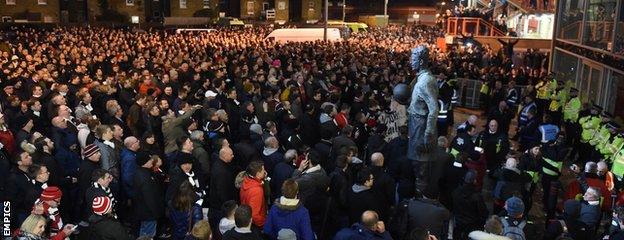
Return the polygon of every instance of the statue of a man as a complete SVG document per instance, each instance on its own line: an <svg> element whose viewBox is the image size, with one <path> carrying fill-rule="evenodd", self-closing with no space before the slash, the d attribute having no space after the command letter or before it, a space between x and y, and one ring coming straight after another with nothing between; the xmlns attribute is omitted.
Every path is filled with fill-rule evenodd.
<svg viewBox="0 0 624 240"><path fill-rule="evenodd" d="M411 67L416 73L416 81L412 88L411 99L408 109L408 121L409 141L407 157L412 163L417 181L416 182L417 188L421 190L425 190L431 169L431 161L434 160L432 154L437 141L436 124L438 112L438 90L435 78L429 70L429 51L427 47L422 44L411 50Z"/></svg>

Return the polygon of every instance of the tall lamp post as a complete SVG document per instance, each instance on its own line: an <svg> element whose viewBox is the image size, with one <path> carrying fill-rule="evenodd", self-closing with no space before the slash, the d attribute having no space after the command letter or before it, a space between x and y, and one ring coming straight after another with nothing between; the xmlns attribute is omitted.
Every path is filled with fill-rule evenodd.
<svg viewBox="0 0 624 240"><path fill-rule="evenodd" d="M328 0L325 0L324 3L325 3L324 10L324 30L323 39L325 43L327 40L327 35L328 17Z"/></svg>

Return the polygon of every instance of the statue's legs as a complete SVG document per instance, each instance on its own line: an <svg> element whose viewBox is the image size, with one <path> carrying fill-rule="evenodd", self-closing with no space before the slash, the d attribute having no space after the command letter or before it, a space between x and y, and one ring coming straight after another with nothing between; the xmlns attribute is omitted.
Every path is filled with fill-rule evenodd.
<svg viewBox="0 0 624 240"><path fill-rule="evenodd" d="M408 124L409 142L407 158L411 161L413 168L414 175L416 180L415 184L416 188L422 191L427 187L430 171L430 159L421 159L425 153L423 153L418 149L421 149L424 143L427 120L426 116L410 114L408 117Z"/></svg>

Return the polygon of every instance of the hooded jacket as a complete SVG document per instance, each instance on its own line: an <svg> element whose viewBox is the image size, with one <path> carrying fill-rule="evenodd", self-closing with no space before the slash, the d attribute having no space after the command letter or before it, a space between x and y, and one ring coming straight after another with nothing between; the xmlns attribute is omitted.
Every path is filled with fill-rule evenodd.
<svg viewBox="0 0 624 240"><path fill-rule="evenodd" d="M265 223L267 212L267 204L265 200L263 182L260 180L246 176L243 181L240 191L240 196L241 204L245 204L250 206L252 211L252 220L253 224L262 227Z"/></svg>
<svg viewBox="0 0 624 240"><path fill-rule="evenodd" d="M277 239L279 230L284 229L290 229L296 233L297 239L308 240L314 240L314 231L313 233L308 211L301 203L298 199L289 199L282 196L282 197L276 200L270 210L264 226L264 233L269 235L270 239Z"/></svg>
<svg viewBox="0 0 624 240"><path fill-rule="evenodd" d="M493 234L482 231L474 231L469 234L469 239L472 240L511 240L510 238L503 236Z"/></svg>

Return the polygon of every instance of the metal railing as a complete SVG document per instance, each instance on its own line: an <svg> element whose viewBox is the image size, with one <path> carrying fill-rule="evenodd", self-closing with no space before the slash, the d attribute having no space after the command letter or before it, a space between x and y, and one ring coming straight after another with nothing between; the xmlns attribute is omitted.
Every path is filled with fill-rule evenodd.
<svg viewBox="0 0 624 240"><path fill-rule="evenodd" d="M481 18L469 17L449 17L447 20L447 26L446 33L452 35L467 35L470 33L474 36L505 36L505 33L496 27L491 23Z"/></svg>

